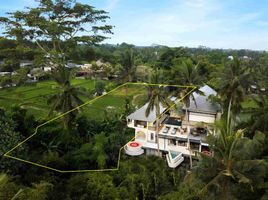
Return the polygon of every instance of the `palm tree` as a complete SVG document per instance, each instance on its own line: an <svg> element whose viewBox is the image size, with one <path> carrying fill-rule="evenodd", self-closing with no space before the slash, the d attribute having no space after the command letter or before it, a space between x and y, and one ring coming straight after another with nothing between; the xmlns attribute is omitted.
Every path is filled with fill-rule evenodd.
<svg viewBox="0 0 268 200"><path fill-rule="evenodd" d="M258 142L261 138L265 139L262 133L251 140L243 136L243 130L233 130L232 127L228 127L227 122L223 123L219 123L217 126L217 135L210 135L207 139L211 149L213 152L213 157L204 157L201 161L200 165L198 166L199 174L205 177L207 183L202 189L199 194L207 193L210 186L217 186L222 189L220 191L222 199L231 199L231 185L233 182L237 182L253 189L255 183L261 180L256 180L265 176L265 166L262 160L255 159L258 152L258 148L261 148ZM254 176L251 174L254 173Z"/></svg>
<svg viewBox="0 0 268 200"><path fill-rule="evenodd" d="M178 64L174 65L171 70L171 84L175 84L185 86L188 88L184 89L178 89L177 93L176 95L180 97L184 97L183 100L187 118L186 117L186 121L188 121L188 116L187 111L190 104L190 99L192 99L196 105L195 99L193 94L194 92L198 94L203 94L203 92L199 90L199 88L203 83L198 71L198 64L195 65L190 59L186 59L188 60L184 60ZM194 89L192 88L195 87Z"/></svg>
<svg viewBox="0 0 268 200"><path fill-rule="evenodd" d="M54 140L51 141L47 143L41 141L41 145L43 146L45 150L44 150L43 154L52 155L54 153L64 153L60 150L60 146L62 142L61 141L57 141L57 142Z"/></svg>
<svg viewBox="0 0 268 200"><path fill-rule="evenodd" d="M133 49L129 48L128 48L121 54L121 58L120 62L122 66L122 69L120 74L120 78L123 83L129 82L133 81L133 79L135 76L136 67L134 65L134 54ZM125 98L127 98L128 90L128 85L125 85Z"/></svg>
<svg viewBox="0 0 268 200"><path fill-rule="evenodd" d="M25 199L29 199L29 200L33 199L38 200L48 199L49 194L50 194L53 187L53 184L46 181L41 181L38 183L33 183L32 186L33 187L27 188L26 192L25 190L26 195L24 197Z"/></svg>
<svg viewBox="0 0 268 200"><path fill-rule="evenodd" d="M75 87L71 85L71 74L70 70L65 68L66 67L58 67L55 72L53 76L54 80L55 80L59 87L59 91L48 99L48 104L51 104L52 106L49 114L51 115L54 111L58 111L62 113L68 113L63 116L63 120L65 128L71 127L70 126L72 121L75 117L78 111L79 110L75 110L71 112L70 112L67 112L73 109L82 104L83 102L80 98L81 95L87 95L85 91L80 88Z"/></svg>
<svg viewBox="0 0 268 200"><path fill-rule="evenodd" d="M132 81L135 74L134 57L134 53L132 49L130 48L126 50L121 55L121 59L120 61L123 68L122 69L121 73L121 77L124 82L130 82Z"/></svg>
<svg viewBox="0 0 268 200"><path fill-rule="evenodd" d="M254 131L259 131L264 132L268 131L268 126L267 122L268 116L268 96L267 94L265 95L259 95L255 98L254 96L253 98L255 105L256 103L256 108L251 109L249 112L250 116L251 116L249 120L245 124L250 134L254 134L256 132ZM251 137L253 136L251 135L246 135Z"/></svg>
<svg viewBox="0 0 268 200"><path fill-rule="evenodd" d="M216 89L219 96L223 103L224 109L226 109L227 117L227 126L230 127L231 119L236 120L231 116L237 114L241 109L241 103L244 99L246 94L246 91L250 84L251 77L247 67L245 67L241 65L241 61L236 57L234 57L234 60L229 64L225 65L223 71L214 73L216 85Z"/></svg>
<svg viewBox="0 0 268 200"><path fill-rule="evenodd" d="M158 131L159 125L159 120L160 110L160 106L167 107L169 107L169 101L166 93L163 86L157 85L149 85L148 88L148 95L149 101L145 114L147 118L151 112L154 111L156 112L156 138L157 142L158 154L160 157L159 144L159 139L158 135L159 129ZM163 81L162 71L156 69L152 75L150 82L152 84L161 84L162 79Z"/></svg>
<svg viewBox="0 0 268 200"><path fill-rule="evenodd" d="M17 189L20 187L16 187L16 186L13 182L11 178L6 174L5 173L1 173L0 176L0 195L1 199L9 199L14 200L19 198L22 197L24 190L22 189ZM8 187L9 183L11 185L10 189L11 190L6 193L5 190L6 192L9 188Z"/></svg>
<svg viewBox="0 0 268 200"><path fill-rule="evenodd" d="M103 131L99 134L95 135L93 139L94 145L93 144L91 159L97 162L99 168L104 168L106 164L107 155L105 151L105 146L107 145L107 141L108 139Z"/></svg>
<svg viewBox="0 0 268 200"><path fill-rule="evenodd" d="M188 120L189 122L188 113L188 108L190 105L191 98L197 107L196 103L195 98L193 94L194 92L198 94L203 94L203 92L199 90L199 88L203 83L202 84L202 79L199 74L198 69L198 64L194 65L194 63L190 59L184 60L181 62L176 64L172 67L170 77L171 75L172 84L177 84L185 86L191 86L186 88L176 90L175 92L175 96L182 98L182 101L185 109L186 123L188 127ZM192 157L190 152L190 168L192 168Z"/></svg>

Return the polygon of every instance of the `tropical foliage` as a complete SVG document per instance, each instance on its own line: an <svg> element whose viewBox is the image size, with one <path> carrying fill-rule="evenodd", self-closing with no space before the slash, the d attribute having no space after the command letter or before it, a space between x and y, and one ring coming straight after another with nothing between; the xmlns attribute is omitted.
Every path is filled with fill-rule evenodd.
<svg viewBox="0 0 268 200"><path fill-rule="evenodd" d="M138 47L124 43L118 45L96 44L104 40L111 32L112 26L104 24L109 17L105 11L97 10L93 7L70 0L40 0L37 7L10 13L0 20L6 32L0 40L0 72L14 72L0 78L1 92L0 99L0 199L6 200L13 199L49 199L53 200L64 199L187 199L195 200L234 199L248 200L255 199L268 199L268 162L268 128L267 124L268 102L267 90L268 82L268 53L246 50L225 50L204 48L166 47L159 45L148 47ZM63 174L6 158L3 155L33 133L38 125L45 123L31 139L11 152L10 156L22 158L44 165L62 170L116 168L121 147L134 136L133 130L126 128L126 116L136 108L148 102L146 113L147 117L152 112L159 116L161 105L165 107L170 105L168 92L178 98L187 95L183 102L186 112L190 101L195 101L192 89L176 90L163 84L195 86L194 92L202 94L198 89L207 83L217 91L217 97L210 97L212 101L220 103L222 108L222 120L215 124L216 133L207 137L212 156L199 155L199 160L192 168L192 159L186 159L179 168L170 170L164 160L156 156L127 157L121 150L121 160L118 171ZM123 95L112 100L121 105L120 109L106 107L101 119L97 118L98 108L93 112L85 113L75 108L83 103L83 99L98 96L122 83L136 80L152 83L147 88L147 96L130 95L131 89L126 87ZM74 75L78 70L66 68L67 60L74 60L81 64L92 62L93 75L88 77L93 84L89 86L89 82L82 82L87 85L87 90L79 84L73 85ZM50 66L54 69L47 78L47 74L40 76L51 81L35 83L27 83L27 74L35 67ZM42 110L47 110L50 106L52 116L63 114L64 124L54 121L46 124L48 117L43 118L35 117ZM24 59L34 60L33 67L20 68L20 62ZM99 67L95 65L99 59L107 67ZM107 74L105 78L97 73L100 69ZM20 89L31 91L31 95L21 93ZM29 101L38 97L42 100ZM48 92L40 96L43 91Z"/></svg>

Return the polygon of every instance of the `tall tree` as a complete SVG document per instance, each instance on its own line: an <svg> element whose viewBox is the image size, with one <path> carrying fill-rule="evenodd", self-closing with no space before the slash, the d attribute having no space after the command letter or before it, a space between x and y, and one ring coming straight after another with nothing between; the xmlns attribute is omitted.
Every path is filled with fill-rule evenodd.
<svg viewBox="0 0 268 200"><path fill-rule="evenodd" d="M44 200L48 199L49 195L49 194L52 190L53 186L54 185L50 183L45 181L40 181L40 183L34 183L33 182L32 187L25 189L24 195L21 196L25 199L32 200Z"/></svg>
<svg viewBox="0 0 268 200"><path fill-rule="evenodd" d="M38 6L34 8L27 8L23 11L19 11L8 13L8 17L0 17L0 23L4 25L5 30L4 34L8 37L15 38L18 43L25 46L27 45L29 41L33 42L42 50L43 54L47 59L49 64L56 68L54 78L61 88L61 92L55 96L50 100L55 100L52 108L66 112L74 107L80 101L78 98L76 88L71 86L69 71L66 68L67 60L70 53L80 44L96 44L107 38L103 34L111 34L112 25L101 25L108 19L107 12L101 10L97 10L93 7L89 5L79 3L74 0L38 0ZM68 125L75 113L71 111L64 119L65 125Z"/></svg>
<svg viewBox="0 0 268 200"><path fill-rule="evenodd" d="M133 81L134 73L135 73L134 58L134 53L132 48L128 47L122 54L121 52L121 58L120 62L122 66L121 76L124 82L129 82Z"/></svg>
<svg viewBox="0 0 268 200"><path fill-rule="evenodd" d="M250 113L250 118L248 122L246 122L247 128L250 133L256 133L254 132L258 130L258 131L267 132L268 130L268 126L267 122L268 116L268 96L267 94L265 95L259 95L255 98L253 98L256 105L256 107L251 109L249 113Z"/></svg>
<svg viewBox="0 0 268 200"><path fill-rule="evenodd" d="M225 110L227 114L227 121L228 125L226 126L230 127L231 119L235 119L231 116L237 116L234 114L237 114L241 109L241 104L245 97L246 93L246 91L249 87L251 80L251 76L249 72L248 73L248 68L243 66L241 61L236 57L234 57L233 61L230 63L226 63L226 64L222 72L218 72L214 73L217 93L219 96L223 103L223 107Z"/></svg>
<svg viewBox="0 0 268 200"><path fill-rule="evenodd" d="M121 52L120 62L122 66L121 73L120 71L121 82L123 82L124 83L133 81L133 80L135 76L136 67L134 65L134 53L132 48L127 45L126 44L126 49L122 54ZM128 85L125 85L125 101L128 101Z"/></svg>
<svg viewBox="0 0 268 200"><path fill-rule="evenodd" d="M149 85L148 88L148 97L149 101L145 114L147 118L151 112L154 111L156 114L156 122L155 120L156 126L156 138L157 144L158 154L160 157L159 144L159 135L158 137L159 130L159 126L160 108L161 106L165 107L169 107L170 103L170 100L166 97L168 96L166 92L164 87L159 85ZM161 84L163 80L163 75L161 70L155 69L155 70L150 79L150 83L153 84Z"/></svg>
<svg viewBox="0 0 268 200"><path fill-rule="evenodd" d="M38 0L38 6L33 8L26 7L26 10L7 13L9 17L1 17L0 21L4 26L5 30L4 34L8 37L15 38L19 44L27 45L27 41L34 42L43 52L53 64L60 66L64 66L66 61L66 56L73 51L74 47L81 43L90 44L94 44L100 42L107 38L102 34L112 33L111 30L112 26L108 25L99 25L108 19L107 12L101 10L97 10L93 7L89 5L79 3L74 0Z"/></svg>
<svg viewBox="0 0 268 200"><path fill-rule="evenodd" d="M74 86L72 86L70 80L71 74L70 70L65 69L60 67L54 75L54 80L58 83L59 87L59 91L48 99L48 104L52 105L50 112L50 116L54 111L58 111L62 113L65 113L69 111L82 104L84 102L79 98L82 96L87 96L86 92L80 88L78 88ZM68 113L63 116L63 120L65 127L65 128L69 128L78 111L79 110L75 110L73 111Z"/></svg>
<svg viewBox="0 0 268 200"><path fill-rule="evenodd" d="M198 64L196 65L189 59L185 60L183 60L180 62L174 64L171 69L170 78L170 83L173 84L185 86L187 87L186 89L178 89L177 94L177 96L184 97L183 100L184 105L186 112L186 117L187 115L187 108L189 107L190 103L190 101L191 97L195 103L195 99L193 93L194 92L195 92L199 94L203 94L199 89L203 84L202 78L199 74L198 72L199 66ZM186 120L188 121L188 116ZM195 87L195 89L192 88ZM191 93L191 94L188 93L192 92ZM191 86L189 87L186 86Z"/></svg>
<svg viewBox="0 0 268 200"><path fill-rule="evenodd" d="M14 183L14 182L7 174L1 173L0 176L0 198L3 199L18 199L23 196L22 195L24 191L23 189L22 189Z"/></svg>
<svg viewBox="0 0 268 200"><path fill-rule="evenodd" d="M202 84L203 84L201 76L199 74L199 64L195 65L190 59L185 59L187 60L183 60L176 63L175 62L173 67L172 65L170 76L172 81L169 83L179 85L186 86L186 88L181 88L176 91L175 90L175 95L181 98L184 105L186 118L185 118L187 125L189 120L188 113L188 108L190 105L190 100L192 99L196 106L195 96L194 98L193 92L197 93L198 94L204 94L199 89ZM190 168L192 168L192 158L190 153ZM187 86L191 86L192 87L187 87ZM195 87L194 89L192 88Z"/></svg>
<svg viewBox="0 0 268 200"><path fill-rule="evenodd" d="M259 159L264 147L264 134L258 133L251 139L247 138L243 136L243 130L235 130L231 127L227 127L226 123L222 123L217 129L217 135L210 135L208 138L208 142L213 153L212 157L203 156L201 162L197 168L198 175L200 179L206 182L206 184L200 192L199 195L213 193L217 199L235 199L235 196L240 198L238 191L243 188L249 195L253 195L252 191L258 189L264 181L266 167L263 159ZM234 192L235 188L238 190Z"/></svg>
<svg viewBox="0 0 268 200"><path fill-rule="evenodd" d="M4 110L0 109L0 150L1 160L0 169L12 169L16 170L19 165L20 164L15 161L10 159L4 158L6 157L2 156L18 144L22 139L20 133L15 131L15 122L8 116ZM24 144L24 146L20 146L13 151L12 154L13 156L20 155L23 153L21 152L27 153L26 150L27 149Z"/></svg>

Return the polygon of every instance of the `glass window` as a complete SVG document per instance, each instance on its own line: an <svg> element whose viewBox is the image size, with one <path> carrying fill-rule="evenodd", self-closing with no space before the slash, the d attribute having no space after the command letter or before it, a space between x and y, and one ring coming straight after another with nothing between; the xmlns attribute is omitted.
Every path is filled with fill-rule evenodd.
<svg viewBox="0 0 268 200"><path fill-rule="evenodd" d="M193 150L199 150L199 147L200 145L196 143L190 142L190 148Z"/></svg>
<svg viewBox="0 0 268 200"><path fill-rule="evenodd" d="M169 139L168 142L169 146L171 144L172 145L176 145L176 140L172 139Z"/></svg>
<svg viewBox="0 0 268 200"><path fill-rule="evenodd" d="M185 144L188 144L184 141L178 141L178 146L188 146Z"/></svg>
<svg viewBox="0 0 268 200"><path fill-rule="evenodd" d="M150 140L152 140L153 142L154 138L154 133L151 133L150 136Z"/></svg>

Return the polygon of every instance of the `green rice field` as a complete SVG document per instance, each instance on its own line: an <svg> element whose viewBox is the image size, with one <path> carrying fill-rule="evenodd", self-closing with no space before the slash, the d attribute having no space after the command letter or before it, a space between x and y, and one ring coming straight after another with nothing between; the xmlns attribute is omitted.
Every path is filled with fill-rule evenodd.
<svg viewBox="0 0 268 200"><path fill-rule="evenodd" d="M47 99L53 94L57 93L58 89L57 84L53 81L43 81L38 83L17 87L8 88L4 89L0 89L0 107L8 110L14 105L18 105L26 109L29 113L34 115L36 118L41 119L47 118L51 107L47 103ZM126 92L125 88L119 88L113 92L108 94L89 104L83 107L82 112L87 116L91 118L98 119L102 119L106 109L114 109L118 112L124 111ZM127 95L132 99L138 96L146 95L146 90L145 86L136 86L128 86ZM78 87L82 87L89 91L93 90L94 86L94 80L77 79L73 79L72 84ZM91 100L86 97L80 97L85 102Z"/></svg>
<svg viewBox="0 0 268 200"><path fill-rule="evenodd" d="M33 114L37 117L45 117L48 113L50 108L47 104L47 99L58 91L57 83L53 81L42 81L37 83L18 87L14 87L10 88L0 89L0 107L6 109L6 110L10 109L12 105L18 105L28 110L32 114ZM73 78L72 83L76 86L83 87L89 91L93 89L94 85L94 80L74 79Z"/></svg>

